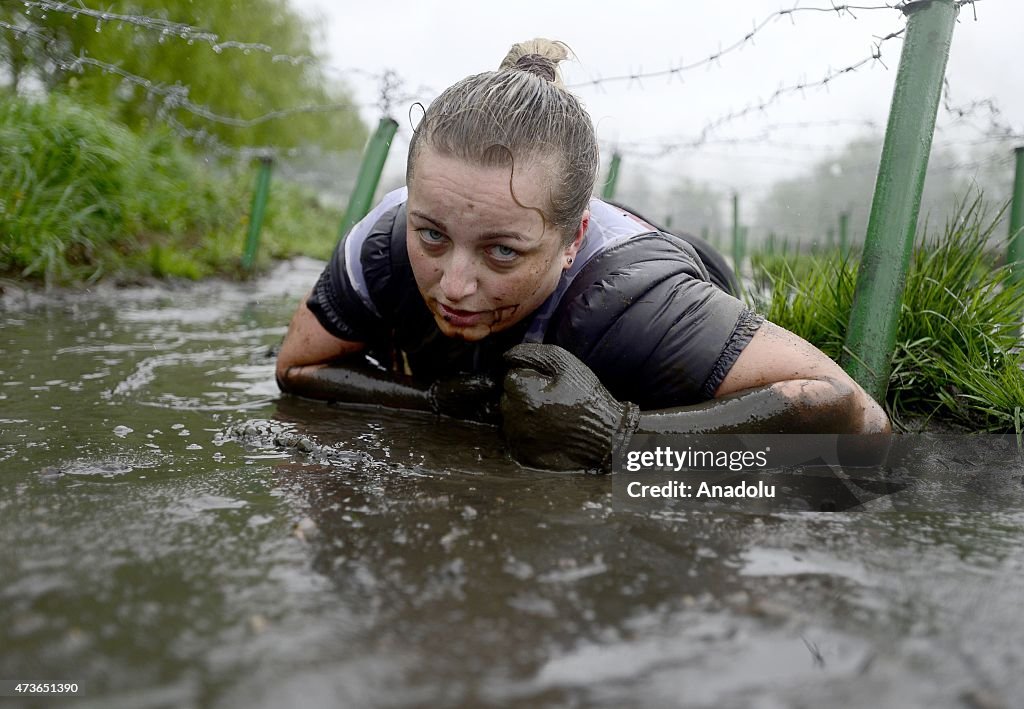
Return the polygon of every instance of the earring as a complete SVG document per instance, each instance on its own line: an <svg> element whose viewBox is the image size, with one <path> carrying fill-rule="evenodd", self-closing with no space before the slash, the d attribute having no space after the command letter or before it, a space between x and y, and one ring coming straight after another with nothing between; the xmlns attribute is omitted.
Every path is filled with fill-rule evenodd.
<svg viewBox="0 0 1024 709"><path fill-rule="evenodd" d="M566 260L567 265L570 266L572 265L574 260L572 257L568 257Z"/></svg>

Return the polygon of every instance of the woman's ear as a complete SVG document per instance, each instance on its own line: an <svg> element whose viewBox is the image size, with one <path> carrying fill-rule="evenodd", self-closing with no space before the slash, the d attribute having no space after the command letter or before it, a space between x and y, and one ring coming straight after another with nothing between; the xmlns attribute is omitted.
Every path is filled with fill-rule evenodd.
<svg viewBox="0 0 1024 709"><path fill-rule="evenodd" d="M569 266L574 259L577 253L582 246L586 231L589 225L590 215L589 209L585 209L581 219L581 222L572 242L565 248L563 257L569 261Z"/></svg>

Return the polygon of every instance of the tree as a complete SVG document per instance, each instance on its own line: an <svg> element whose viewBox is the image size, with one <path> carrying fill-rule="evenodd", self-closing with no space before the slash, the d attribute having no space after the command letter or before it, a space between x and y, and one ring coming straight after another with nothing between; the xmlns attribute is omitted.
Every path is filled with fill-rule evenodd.
<svg viewBox="0 0 1024 709"><path fill-rule="evenodd" d="M329 83L314 52L310 24L292 10L285 0L207 0L198 3L191 0L116 0L102 8L109 15L130 15L155 21L141 24L98 18L69 7L44 12L15 3L4 3L0 10L0 21L29 30L20 33L0 27L4 40L0 55L12 86L17 90L29 75L47 91L61 90L89 103L110 107L117 119L138 130L156 121L169 123L181 133L205 133L230 146L261 145L285 148L313 144L334 150L360 149L368 136L345 85ZM293 113L285 117L242 126L228 125L232 119L255 119L270 112L337 103L335 110ZM167 31L167 23L186 25L217 35L218 44L187 33ZM226 41L267 45L271 52L222 44ZM91 61L117 67L117 71L105 71ZM206 116L197 115L188 106L198 107ZM148 86L124 74L151 82Z"/></svg>

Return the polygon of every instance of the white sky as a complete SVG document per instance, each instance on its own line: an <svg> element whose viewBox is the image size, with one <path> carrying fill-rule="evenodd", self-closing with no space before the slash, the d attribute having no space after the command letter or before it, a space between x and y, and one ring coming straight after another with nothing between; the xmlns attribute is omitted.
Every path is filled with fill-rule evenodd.
<svg viewBox="0 0 1024 709"><path fill-rule="evenodd" d="M322 24L323 45L334 68L397 72L405 90L426 103L432 97L421 86L438 91L467 75L495 68L511 44L537 35L565 41L580 59L561 64L567 84L622 74L663 70L706 57L739 40L773 12L793 7L793 0L738 0L696 3L691 0L655 0L635 3L568 0L560 2L525 0L503 5L453 0L414 2L383 0L370 3L292 0L293 5ZM827 73L870 56L875 38L904 27L902 12L886 9L849 14L802 12L772 21L744 48L723 57L717 64L688 71L670 81L664 78L573 89L586 104L595 123L605 157L610 146L669 138L694 139L711 120L767 99L780 86L821 80ZM683 175L719 188L757 194L775 179L800 172L866 129L856 122L873 121L883 130L903 42L897 38L882 45L883 62L836 78L828 88L787 95L765 111L721 126L713 134L723 139L750 138L782 123L759 142L736 145L711 144L643 163L651 177L669 179ZM977 22L970 6L962 10L947 71L955 105L992 98L1002 111L1001 120L1024 135L1024 4L1013 0L977 0ZM936 143L968 152L989 126L988 114L980 110L970 126L956 122L940 108ZM400 178L409 132L408 100L392 111L401 128L386 171L392 180ZM366 121L375 126L381 113L371 106L380 95L376 81L349 73ZM801 0L797 7L831 7L829 0ZM842 125L795 126L791 123L849 122ZM626 152L623 167L638 162ZM873 0L853 0L866 5L884 5Z"/></svg>

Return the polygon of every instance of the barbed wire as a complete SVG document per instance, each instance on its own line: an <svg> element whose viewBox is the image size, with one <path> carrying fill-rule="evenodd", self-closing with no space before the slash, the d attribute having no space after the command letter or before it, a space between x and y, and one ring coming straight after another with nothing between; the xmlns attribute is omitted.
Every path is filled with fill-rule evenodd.
<svg viewBox="0 0 1024 709"><path fill-rule="evenodd" d="M722 57L740 50L749 44L754 44L754 38L770 24L784 17L789 17L794 24L793 16L798 13L807 12L836 12L841 18L845 13L857 19L853 11L891 10L899 10L907 3L876 5L838 5L834 4L829 7L796 7L778 10L770 14L759 22L755 22L752 30L730 45L690 63L681 62L679 66L657 71L645 72L640 71L571 84L567 88L583 88L617 82L627 81L631 83L652 78L668 77L670 81L685 72L713 64L719 64ZM975 0L962 0L967 3Z"/></svg>
<svg viewBox="0 0 1024 709"><path fill-rule="evenodd" d="M753 105L749 105L743 109L725 114L707 123L702 130L697 140L698 144L706 140L711 132L724 125L740 118L759 112L763 112L786 95L799 92L805 94L808 89L827 88L834 79L854 72L870 64L881 63L884 68L889 69L882 60L882 48L885 42L901 37L905 32L905 28L881 37L877 37L870 55L860 60L839 69L828 71L821 79L812 82L802 81L776 89L767 100Z"/></svg>
<svg viewBox="0 0 1024 709"><path fill-rule="evenodd" d="M1003 112L993 98L978 99L962 105L954 105L952 97L952 91L949 79L946 76L943 80L943 109L957 121L970 125L980 132L994 139L1019 140L1024 140L1024 129L1019 130L1003 120ZM990 125L986 128L979 127L968 120L980 112L984 112Z"/></svg>
<svg viewBox="0 0 1024 709"><path fill-rule="evenodd" d="M373 103L340 102L305 105L270 111L251 118L223 115L208 106L195 102L189 97L190 87L178 82L171 84L153 81L114 64L91 57L83 53L75 56L57 51L55 38L36 25L18 26L0 20L0 28L24 37L30 37L40 42L45 55L60 71L82 73L85 67L91 67L119 77L122 81L145 90L147 101L154 102L157 117L181 137L192 141L219 156L234 154L243 157L262 156L272 153L278 153L283 149L272 146L245 146L237 149L228 147L213 134L204 128L189 128L174 116L175 111L182 110L209 122L242 129L301 114L332 112L354 112L359 108L377 108L388 115L395 104L414 99L415 95L399 92L404 83L392 69L379 74L366 71L361 72L364 76L380 79L379 98ZM67 3L52 3L66 7Z"/></svg>
<svg viewBox="0 0 1024 709"><path fill-rule="evenodd" d="M54 38L45 34L36 26L20 27L0 21L0 28L41 40L51 59L60 70L81 72L86 65L119 76L123 81L146 90L147 100L156 101L158 116L181 135L208 146L213 135L202 128L188 128L173 116L175 111L182 110L206 121L237 128L248 128L298 114L354 110L374 106L388 116L396 104L422 98L424 93L437 93L428 87L420 86L416 93L401 93L403 82L392 69L378 73L356 68L331 70L376 80L379 84L379 96L376 104L358 104L350 102L311 104L272 111L250 118L223 115L211 108L191 100L189 87L178 82L168 84L152 81L113 64L82 54L75 56L53 54ZM749 138L715 138L711 135L723 125L768 108L786 95L828 86L836 78L876 62L886 66L881 56L884 42L903 36L904 29L882 37L877 37L870 56L837 70L831 70L820 80L781 86L766 100L720 116L708 122L697 137L653 146L657 153L630 150L628 146L642 146L639 141L621 144L619 149L637 157L656 158L683 149L696 149L706 145L739 145L745 142L760 141L778 126L768 126L762 135ZM217 34L188 25L148 16L120 14L88 7L80 0L74 3L55 0L22 0L30 17L32 8L44 12L63 12L76 18L81 14L97 20L97 32L103 22L121 22L159 32L161 38L173 35L189 42L202 41L211 44L217 52L229 48L271 53L274 61L287 60L294 64L317 61L314 57L293 57L275 54L269 45L222 40ZM676 74L719 61L725 55L753 42L755 36L773 21L802 12L835 13L841 17L847 14L857 19L855 11L902 10L923 0L907 2L872 5L833 4L829 7L793 7L772 12L740 40L696 62L649 74L637 73L570 85L576 87ZM945 98L946 111L961 118L987 107L994 126L1000 113L993 100L977 101L964 108L951 106L947 82ZM956 6L975 5L976 0L958 0ZM249 152L273 149L250 145ZM1000 126L1004 133L1012 134L1009 126ZM863 121L868 127L877 127L873 121Z"/></svg>
<svg viewBox="0 0 1024 709"><path fill-rule="evenodd" d="M274 120L298 114L317 112L344 111L351 112L356 106L349 102L329 104L312 104L271 111L251 118L242 118L220 114L205 105L196 103L189 98L190 87L181 83L169 84L156 82L123 69L119 66L81 54L80 55L59 60L58 66L61 70L82 73L82 67L91 66L119 77L126 82L144 89L148 97L157 96L161 98L162 107L169 110L180 109L211 122L237 128L250 128Z"/></svg>
<svg viewBox="0 0 1024 709"><path fill-rule="evenodd" d="M766 129L761 133L754 135L712 138L692 149L702 155L708 155L706 147L751 147L795 151L818 152L822 153L834 148L834 144L771 141L770 137L773 131ZM620 155L649 160L665 157L678 148L679 143L669 143L655 140L648 141L601 141L602 151L608 153L618 152ZM998 135L972 139L946 139L932 143L932 148L948 148L958 146L971 146L986 145L1011 140L1007 136ZM877 130L881 127L877 122L868 120L862 121L838 121L806 122L789 124L795 126L821 127L862 126ZM882 139L881 134L875 134L880 144ZM940 127L936 125L936 133L940 132ZM767 128L778 128L777 124Z"/></svg>
<svg viewBox="0 0 1024 709"><path fill-rule="evenodd" d="M25 14L30 17L32 8L39 10L45 19L45 12L58 12L69 15L75 20L80 15L96 19L98 32L103 22L126 24L157 32L162 38L171 36L185 40L190 44L199 41L210 44L214 52L220 54L226 49L238 49L247 53L254 51L271 54L271 61L298 65L305 64L315 66L325 73L360 76L382 83L392 71L373 72L359 67L344 67L324 66L318 57L310 55L297 56L276 52L272 46L264 43L243 42L237 40L223 39L216 33L190 25L150 16L115 13L88 7L80 0L74 3L57 0L22 0L22 4L27 8ZM427 87L420 87L419 93L432 91ZM37 35L37 38L47 39Z"/></svg>
<svg viewBox="0 0 1024 709"><path fill-rule="evenodd" d="M837 78L856 71L869 64L880 63L885 66L882 60L882 47L885 42L901 37L906 29L902 29L882 37L877 37L870 55L845 67L827 72L821 79L814 81L802 81L779 87L765 100L722 115L707 122L696 137L663 146L658 153L643 153L639 151L629 151L633 156L651 158L662 157L682 149L696 149L710 142L713 131L731 122L755 113L763 112L787 95L799 92L805 94L807 90L826 87Z"/></svg>
<svg viewBox="0 0 1024 709"><path fill-rule="evenodd" d="M99 31L103 22L114 22L131 25L148 30L158 32L162 38L174 36L191 44L198 41L210 44L213 51L218 54L227 49L237 49L248 53L253 51L271 54L273 62L286 62L296 65L306 63L315 63L319 60L312 56L294 56L286 54L277 54L269 44L224 40L216 33L186 24L170 21L165 19L141 15L132 15L98 10L87 6L80 0L74 3L55 0L21 0L26 9L26 14L30 15L33 7L43 13L54 12L70 15L73 20L83 16L97 20L97 31Z"/></svg>
<svg viewBox="0 0 1024 709"><path fill-rule="evenodd" d="M641 140L619 141L603 141L611 150L626 154L640 155L644 149L673 152L686 147L697 148L707 145L723 145L772 144L767 139L780 130L791 128L824 128L859 127L877 130L881 127L878 122L870 119L829 119L816 121L779 122L763 126L756 135L721 138L707 138L699 146L695 146L695 139L686 137L676 136L657 137ZM801 145L806 148L820 148L825 146ZM652 157L654 153L647 156Z"/></svg>
<svg viewBox="0 0 1024 709"><path fill-rule="evenodd" d="M960 162L950 164L936 167L936 171L945 172L968 171L972 170L977 171L987 168L996 168L1009 167L1015 162L1015 158L1012 154L1001 156L993 156L986 159Z"/></svg>

